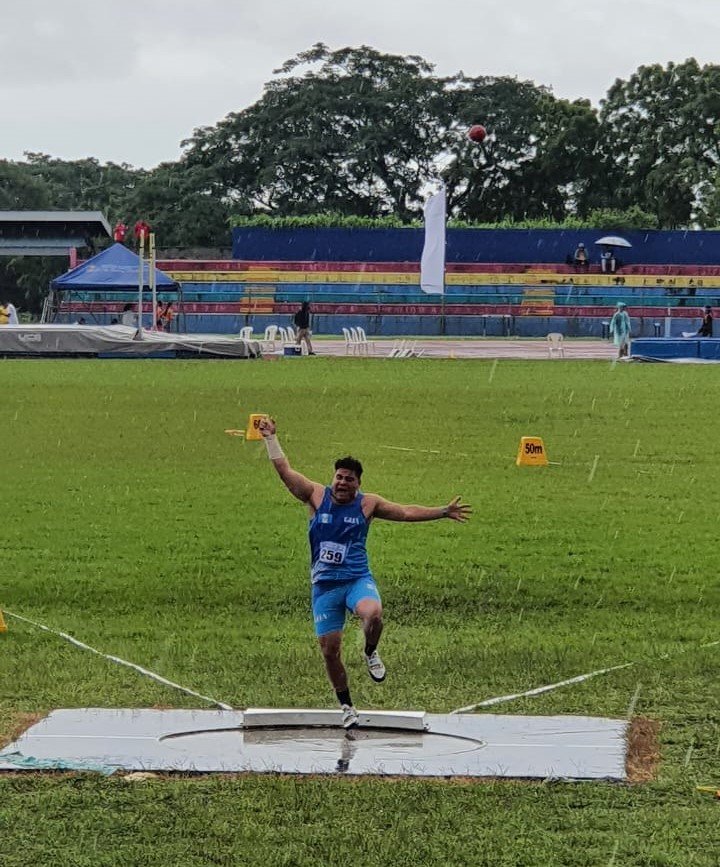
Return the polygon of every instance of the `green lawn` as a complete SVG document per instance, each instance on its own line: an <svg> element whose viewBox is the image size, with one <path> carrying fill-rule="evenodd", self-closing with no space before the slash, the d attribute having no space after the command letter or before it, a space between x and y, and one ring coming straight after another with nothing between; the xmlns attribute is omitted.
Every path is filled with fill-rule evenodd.
<svg viewBox="0 0 720 867"><path fill-rule="evenodd" d="M262 445L224 436L223 429L243 427L250 412L272 412L291 463L315 480L330 481L333 459L350 451L365 463L364 487L397 501L442 504L461 493L476 510L470 523L374 524L368 547L387 613L383 650L389 679L376 687L362 670L360 633L352 625L345 645L356 705L438 712L633 660L633 667L492 710L518 714L573 713L625 717L634 698L635 713L661 721L661 762L656 780L644 785L481 783L256 777L156 780L138 785L90 775L0 776L0 863L57 865L274 864L707 865L720 865L720 804L694 790L697 784L720 786L720 645L719 616L717 502L720 474L715 452L720 383L714 367L584 363L315 359L252 362L100 361L0 361L3 466L0 472L0 606L70 633L84 641L235 706L334 706L312 631L308 602L306 515L276 478ZM200 702L8 617L9 632L0 636L0 742L25 714L77 706L201 706ZM521 435L543 436L553 467L519 470L513 462Z"/></svg>

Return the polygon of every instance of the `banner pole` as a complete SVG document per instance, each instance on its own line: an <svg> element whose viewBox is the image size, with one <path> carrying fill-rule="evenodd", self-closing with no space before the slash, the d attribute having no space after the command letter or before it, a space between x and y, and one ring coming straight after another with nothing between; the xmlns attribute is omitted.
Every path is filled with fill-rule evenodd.
<svg viewBox="0 0 720 867"><path fill-rule="evenodd" d="M156 252L155 249L155 234L151 232L149 236L149 277L152 299L152 316L151 331L157 330L157 289L156 284L155 261Z"/></svg>
<svg viewBox="0 0 720 867"><path fill-rule="evenodd" d="M138 260L139 264L138 285L138 299L137 322L138 329L137 332L137 339L143 340L142 329L142 317L143 295L144 273L144 257L145 235L144 231L140 233L138 248Z"/></svg>

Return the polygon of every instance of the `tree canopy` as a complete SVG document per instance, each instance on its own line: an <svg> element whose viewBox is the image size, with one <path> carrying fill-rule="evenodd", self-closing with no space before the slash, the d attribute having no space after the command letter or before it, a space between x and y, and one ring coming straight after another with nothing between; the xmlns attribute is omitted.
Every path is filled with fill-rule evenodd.
<svg viewBox="0 0 720 867"><path fill-rule="evenodd" d="M159 247L227 247L231 222L254 217L385 220L401 225L420 220L426 195L442 180L446 185L450 218L461 224L519 223L534 220L559 222L612 220L612 227L710 227L720 223L720 65L700 65L692 58L680 64L642 66L626 80L617 79L597 110L587 100L560 100L547 87L505 76L436 76L433 65L421 57L384 54L368 46L332 50L320 42L285 62L274 74L257 102L193 133L184 143L181 159L146 170L90 159L67 161L31 152L20 162L0 161L0 209L99 209L112 221L146 218L157 232ZM39 263L0 263L2 286L43 283ZM481 144L468 140L467 129L481 122L489 132Z"/></svg>
<svg viewBox="0 0 720 867"><path fill-rule="evenodd" d="M616 80L602 104L599 118L603 134L600 156L608 180L606 194L608 205L618 207L637 205L654 214L659 227L672 228L694 224L706 226L716 219L717 201L716 184L720 159L720 66L712 65L701 66L692 58L680 64L642 66L626 81Z"/></svg>

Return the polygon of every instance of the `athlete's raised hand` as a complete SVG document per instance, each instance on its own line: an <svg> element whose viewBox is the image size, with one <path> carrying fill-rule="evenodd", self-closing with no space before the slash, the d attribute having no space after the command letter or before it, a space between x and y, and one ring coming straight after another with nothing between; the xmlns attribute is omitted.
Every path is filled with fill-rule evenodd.
<svg viewBox="0 0 720 867"><path fill-rule="evenodd" d="M457 495L445 508L445 516L458 522L463 523L467 521L472 512L471 506L468 504L461 503L461 497Z"/></svg>
<svg viewBox="0 0 720 867"><path fill-rule="evenodd" d="M262 436L265 438L275 435L276 431L276 425L275 420L269 417L263 417L258 424L258 428Z"/></svg>

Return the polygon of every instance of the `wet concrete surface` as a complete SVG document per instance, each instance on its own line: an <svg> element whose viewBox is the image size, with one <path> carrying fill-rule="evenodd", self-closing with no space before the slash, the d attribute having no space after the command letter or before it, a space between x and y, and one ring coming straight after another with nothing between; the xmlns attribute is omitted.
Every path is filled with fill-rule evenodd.
<svg viewBox="0 0 720 867"><path fill-rule="evenodd" d="M391 728L365 711L365 724L348 732L341 728L339 711L305 711L282 726L244 728L242 711L184 710L76 709L54 711L0 752L0 770L18 770L18 757L66 762L68 767L104 765L128 771L241 772L304 774L395 775L442 777L483 777L585 779L625 779L626 721L574 716L535 717L489 714L425 715L425 730ZM23 770L33 770L32 763L23 761ZM314 726L312 713L323 723Z"/></svg>

